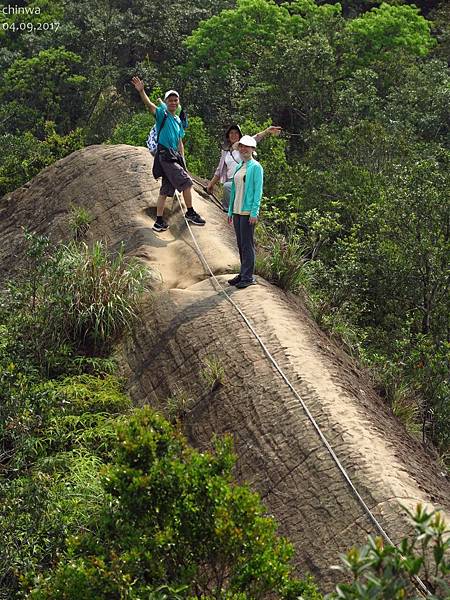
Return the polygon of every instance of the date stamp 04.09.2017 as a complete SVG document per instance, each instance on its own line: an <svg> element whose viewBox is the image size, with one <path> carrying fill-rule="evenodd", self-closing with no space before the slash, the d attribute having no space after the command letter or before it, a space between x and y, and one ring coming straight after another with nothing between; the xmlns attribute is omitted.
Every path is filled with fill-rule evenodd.
<svg viewBox="0 0 450 600"><path fill-rule="evenodd" d="M8 4L6 5L0 5L0 31L23 32L56 31L61 27L60 21L40 21L41 9L39 6L21 6Z"/></svg>

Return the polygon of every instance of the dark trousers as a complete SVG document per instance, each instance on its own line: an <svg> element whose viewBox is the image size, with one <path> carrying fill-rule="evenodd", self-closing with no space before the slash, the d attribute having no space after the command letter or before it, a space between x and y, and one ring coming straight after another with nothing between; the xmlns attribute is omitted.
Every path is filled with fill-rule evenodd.
<svg viewBox="0 0 450 600"><path fill-rule="evenodd" d="M255 225L249 223L249 215L243 215L233 214L233 222L236 235L240 258L241 265L240 274L242 281L252 281L254 272L255 264L254 229Z"/></svg>

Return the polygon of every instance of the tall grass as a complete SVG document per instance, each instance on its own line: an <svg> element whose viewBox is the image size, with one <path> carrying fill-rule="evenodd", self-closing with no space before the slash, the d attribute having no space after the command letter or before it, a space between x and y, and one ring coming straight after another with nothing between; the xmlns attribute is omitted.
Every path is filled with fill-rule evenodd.
<svg viewBox="0 0 450 600"><path fill-rule="evenodd" d="M291 231L285 236L271 226L260 223L256 231L257 252L256 261L256 273L283 289L292 292L298 292L302 286L303 278L303 266L305 262L308 251L308 246L299 235Z"/></svg>
<svg viewBox="0 0 450 600"><path fill-rule="evenodd" d="M55 374L65 372L69 361L79 360L79 356L100 357L107 355L116 341L131 327L136 318L138 302L146 287L146 268L138 262L125 256L122 248L115 256L111 256L105 243L96 241L91 248L86 244L72 242L52 249L47 238L27 233L28 248L26 263L21 270L20 279L10 283L0 299L0 320L8 326L9 338L9 350L17 360L26 359L42 371Z"/></svg>
<svg viewBox="0 0 450 600"><path fill-rule="evenodd" d="M203 367L200 374L203 381L209 391L214 391L224 384L225 370L219 358L214 355L210 356L206 356L203 360Z"/></svg>
<svg viewBox="0 0 450 600"><path fill-rule="evenodd" d="M109 257L106 247L102 242L95 242L91 249L86 244L65 246L64 257L71 269L71 275L66 279L67 291L70 300L66 327L71 338L96 352L102 352L118 339L123 332L129 328L136 318L136 308L138 300L145 287L145 269L137 261L127 261L124 256L123 247L113 260Z"/></svg>

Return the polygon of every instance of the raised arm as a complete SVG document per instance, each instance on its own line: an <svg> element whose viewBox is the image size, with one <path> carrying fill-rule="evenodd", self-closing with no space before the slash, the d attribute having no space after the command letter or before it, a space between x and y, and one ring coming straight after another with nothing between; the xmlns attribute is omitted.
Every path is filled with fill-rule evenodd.
<svg viewBox="0 0 450 600"><path fill-rule="evenodd" d="M258 142L262 140L264 138L269 135L272 135L277 136L281 134L282 128L278 126L269 126L269 127L253 136L256 140Z"/></svg>
<svg viewBox="0 0 450 600"><path fill-rule="evenodd" d="M135 88L138 92L144 104L149 110L154 115L156 110L156 105L151 101L145 92L144 87L144 83L138 76L134 76L131 81Z"/></svg>

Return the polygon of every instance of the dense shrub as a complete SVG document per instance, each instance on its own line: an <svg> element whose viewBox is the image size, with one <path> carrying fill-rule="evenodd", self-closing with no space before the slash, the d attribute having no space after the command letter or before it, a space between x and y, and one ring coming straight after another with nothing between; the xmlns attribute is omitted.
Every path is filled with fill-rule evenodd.
<svg viewBox="0 0 450 600"><path fill-rule="evenodd" d="M105 493L100 481L100 470L110 460L117 422L130 409L130 400L123 395L120 382L111 376L104 378L85 375L50 381L40 381L21 372L15 365L7 363L8 356L2 356L0 368L0 386L2 401L0 408L0 456L2 475L0 490L0 537L2 541L0 549L0 598L11 599L19 587L20 576L33 574L51 565L59 551L64 547L66 537L84 529L95 516L104 502Z"/></svg>
<svg viewBox="0 0 450 600"><path fill-rule="evenodd" d="M210 135L205 126L203 121L200 117L190 116L189 121L184 140L186 163L190 172L201 177L207 178L211 178L218 161L218 153L217 144L214 138Z"/></svg>
<svg viewBox="0 0 450 600"><path fill-rule="evenodd" d="M51 164L84 146L84 134L82 129L78 128L65 135L61 135L55 131L55 123L47 122L44 127L44 138L40 139L30 132L0 135L0 197L18 188L31 179L43 169Z"/></svg>
<svg viewBox="0 0 450 600"><path fill-rule="evenodd" d="M118 428L115 458L102 479L105 492L109 498L100 517L84 533L70 539L68 551L53 571L39 577L29 598L37 599L104 598L109 600L126 596L132 598L149 597L164 585L183 590L182 597L222 598L259 598L272 597L293 598L302 592L304 598L321 598L312 584L291 579L289 562L293 548L283 539L277 538L275 521L267 517L256 495L247 488L232 484L231 470L234 462L229 440L216 441L214 454L197 452L189 447L183 437L167 422L146 407L137 411Z"/></svg>
<svg viewBox="0 0 450 600"><path fill-rule="evenodd" d="M145 146L150 131L154 124L154 117L147 112L141 111L131 116L128 121L119 123L115 128L112 135L108 141L108 143L115 144L126 144L136 146Z"/></svg>

